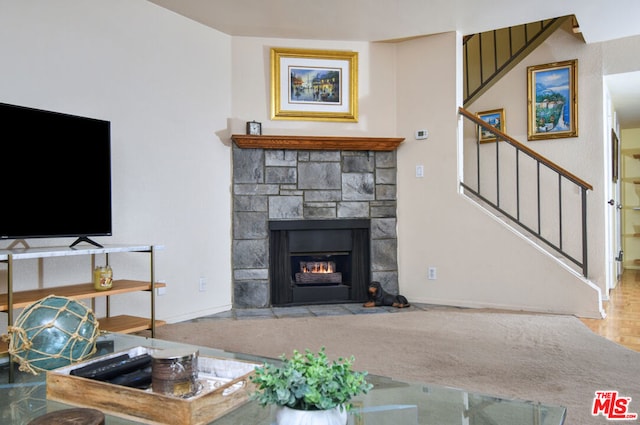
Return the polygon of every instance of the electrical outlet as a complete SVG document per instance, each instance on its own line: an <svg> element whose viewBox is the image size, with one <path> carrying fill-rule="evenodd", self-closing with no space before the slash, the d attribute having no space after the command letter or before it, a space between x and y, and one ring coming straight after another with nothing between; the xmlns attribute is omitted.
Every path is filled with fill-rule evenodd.
<svg viewBox="0 0 640 425"><path fill-rule="evenodd" d="M199 282L199 291L201 292L205 292L206 290L207 285L206 278L202 277L200 277Z"/></svg>
<svg viewBox="0 0 640 425"><path fill-rule="evenodd" d="M429 267L428 270L428 279L431 280L436 280L437 278L437 268L435 267Z"/></svg>

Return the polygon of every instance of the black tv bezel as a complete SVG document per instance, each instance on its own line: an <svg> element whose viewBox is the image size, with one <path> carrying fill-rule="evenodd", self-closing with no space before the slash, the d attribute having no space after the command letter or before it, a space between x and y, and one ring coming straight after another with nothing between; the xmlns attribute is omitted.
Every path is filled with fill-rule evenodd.
<svg viewBox="0 0 640 425"><path fill-rule="evenodd" d="M25 116L30 115L35 118L39 116L41 120L54 120L61 125L65 120L67 125L75 123L85 126L95 124L96 135L94 139L102 139L102 143L106 143L90 152L102 152L100 172L108 172L108 178L101 176L102 183L100 201L104 211L105 203L108 199L108 213L104 213L102 223L94 229L88 228L78 228L78 233L69 227L65 232L61 226L59 231L55 231L55 227L48 227L47 231L40 230L31 232L19 231L4 231L11 230L10 226L3 230L4 225L0 224L0 240L11 240L69 238L77 238L70 246L74 246L81 242L86 242L102 248L103 246L94 241L88 237L112 236L113 232L112 166L111 153L111 121L73 114L7 103L0 102L0 114L4 108L11 110L15 113L25 112ZM77 171L83 173L91 170L92 163L88 161L84 164L77 164ZM15 179L8 178L6 184L15 184ZM7 215L0 211L0 219L8 219ZM10 207L12 200L5 198L6 204ZM14 165L9 170L15 170L20 165ZM63 140L56 139L52 142L63 142ZM0 130L0 143L3 134ZM29 166L25 159L25 167ZM87 194L82 199L87 200ZM15 124L9 131L14 130ZM91 159L88 154L86 160ZM7 160L16 160L14 157ZM74 133L75 138L80 137ZM0 189L0 197L2 194L2 189ZM2 121L2 116L0 115L0 122ZM77 143L76 138L73 143Z"/></svg>

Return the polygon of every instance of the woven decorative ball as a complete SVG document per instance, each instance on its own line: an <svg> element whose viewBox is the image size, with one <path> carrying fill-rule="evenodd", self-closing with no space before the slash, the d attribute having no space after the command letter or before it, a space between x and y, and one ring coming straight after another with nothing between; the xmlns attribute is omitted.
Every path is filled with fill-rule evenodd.
<svg viewBox="0 0 640 425"><path fill-rule="evenodd" d="M13 326L9 326L9 353L20 362L20 370L37 374L41 371L51 370L81 361L94 353L96 349L95 344L99 331L99 325L92 310L81 303L70 298L52 295L35 302L24 309L18 317Z"/></svg>

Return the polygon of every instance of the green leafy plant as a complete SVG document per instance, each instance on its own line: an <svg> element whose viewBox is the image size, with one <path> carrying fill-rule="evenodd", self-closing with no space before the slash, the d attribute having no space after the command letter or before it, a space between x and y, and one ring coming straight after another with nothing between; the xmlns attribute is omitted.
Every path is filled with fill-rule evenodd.
<svg viewBox="0 0 640 425"><path fill-rule="evenodd" d="M354 371L352 367L355 360L354 356L331 361L327 357L323 346L316 355L307 349L304 354L294 349L292 357L288 358L283 354L280 358L283 364L279 366L269 363L255 369L254 374L250 376L250 380L256 384L256 390L249 396L253 400L257 400L261 406L271 405L286 406L294 409L303 410L326 410L340 406L348 410L352 409L351 398L360 394L366 394L373 386L366 381L367 372Z"/></svg>

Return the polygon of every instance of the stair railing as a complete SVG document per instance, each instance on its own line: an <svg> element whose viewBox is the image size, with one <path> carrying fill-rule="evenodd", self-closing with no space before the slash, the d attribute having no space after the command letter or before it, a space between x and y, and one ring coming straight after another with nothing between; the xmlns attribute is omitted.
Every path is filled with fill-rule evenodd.
<svg viewBox="0 0 640 425"><path fill-rule="evenodd" d="M591 185L499 130L460 106L459 114L471 122L475 148L472 153L464 152L464 167L460 184L464 191L471 194L506 217L581 269L583 276L588 276L587 246L587 215L586 200L587 190L594 190ZM481 143L480 134L487 136L487 132L495 136L495 143ZM465 123L465 149L472 144L468 123ZM580 220L572 219L579 214ZM485 178L490 182L485 184Z"/></svg>
<svg viewBox="0 0 640 425"><path fill-rule="evenodd" d="M464 99L463 104L466 108L472 101L476 99L496 80L507 72L565 22L570 16L556 18L480 33L468 35L463 38Z"/></svg>

